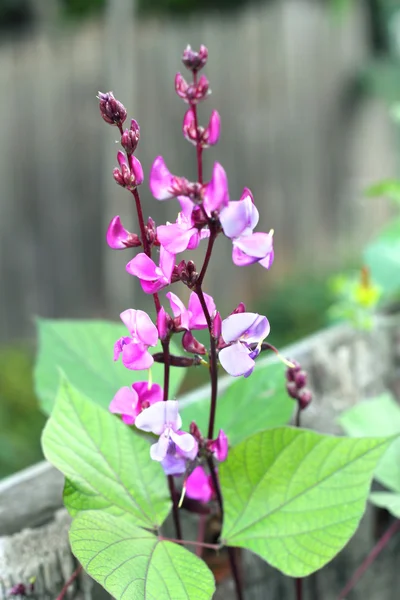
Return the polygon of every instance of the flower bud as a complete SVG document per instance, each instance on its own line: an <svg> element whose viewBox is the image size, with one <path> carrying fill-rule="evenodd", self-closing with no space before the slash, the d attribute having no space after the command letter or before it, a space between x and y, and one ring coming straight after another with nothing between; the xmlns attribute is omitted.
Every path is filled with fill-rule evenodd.
<svg viewBox="0 0 400 600"><path fill-rule="evenodd" d="M147 225L145 226L145 230L148 242L152 245L156 242L156 225L154 220L150 217L148 219Z"/></svg>
<svg viewBox="0 0 400 600"><path fill-rule="evenodd" d="M196 98L197 102L205 99L208 94L210 93L209 90L209 82L207 78L203 75L202 75L199 80L196 87Z"/></svg>
<svg viewBox="0 0 400 600"><path fill-rule="evenodd" d="M312 395L311 391L305 388L298 392L298 396L297 399L299 404L300 410L305 410L312 400Z"/></svg>
<svg viewBox="0 0 400 600"><path fill-rule="evenodd" d="M286 383L286 387L288 395L292 398L296 400L298 399L298 389L294 381L289 381Z"/></svg>
<svg viewBox="0 0 400 600"><path fill-rule="evenodd" d="M131 125L130 129L126 129L123 133L121 137L121 144L125 150L128 155L133 154L136 149L139 142L140 136L140 128L136 120L132 119L131 121Z"/></svg>
<svg viewBox="0 0 400 600"><path fill-rule="evenodd" d="M217 340L220 338L222 330L222 320L221 316L219 312L216 312L216 313L212 322L212 336Z"/></svg>
<svg viewBox="0 0 400 600"><path fill-rule="evenodd" d="M202 136L202 146L205 148L214 145L218 142L220 134L220 128L221 126L220 121L220 117L219 113L215 110L213 110L207 127Z"/></svg>
<svg viewBox="0 0 400 600"><path fill-rule="evenodd" d="M182 345L185 351L196 354L203 355L207 353L205 346L198 341L194 337L190 331L186 331L182 337Z"/></svg>
<svg viewBox="0 0 400 600"><path fill-rule="evenodd" d="M190 108L185 114L183 119L182 130L184 136L187 140L195 145L197 144L198 134L197 130L195 126L194 114L192 109Z"/></svg>
<svg viewBox="0 0 400 600"><path fill-rule="evenodd" d="M199 428L195 422L193 420L190 424L189 429L190 434L199 442L200 441L203 439Z"/></svg>
<svg viewBox="0 0 400 600"><path fill-rule="evenodd" d="M238 306L233 310L231 314L235 314L242 313L246 312L246 308L244 303L242 302L240 302Z"/></svg>
<svg viewBox="0 0 400 600"><path fill-rule="evenodd" d="M178 96L186 101L187 101L187 98L188 84L181 74L177 73L175 77L175 90Z"/></svg>
<svg viewBox="0 0 400 600"><path fill-rule="evenodd" d="M112 125L121 126L125 121L127 116L127 112L125 108L122 103L115 99L112 92L104 93L98 92L99 105L100 113L103 119L108 123Z"/></svg>
<svg viewBox="0 0 400 600"><path fill-rule="evenodd" d="M226 460L228 453L228 439L226 435L222 429L220 429L218 436L215 440L210 440L207 444L208 449L213 453L218 461L222 462Z"/></svg>
<svg viewBox="0 0 400 600"><path fill-rule="evenodd" d="M307 382L307 373L303 370L294 373L294 381L298 389L304 388L306 386Z"/></svg>
<svg viewBox="0 0 400 600"><path fill-rule="evenodd" d="M131 247L137 247L141 246L141 242L139 237L135 234L128 231L124 228L122 224L119 216L115 216L111 221L108 228L106 237L107 243L111 249L125 249Z"/></svg>
<svg viewBox="0 0 400 600"><path fill-rule="evenodd" d="M159 339L163 341L168 338L169 333L169 329L171 322L171 318L162 306L157 315L157 327L159 335Z"/></svg>
<svg viewBox="0 0 400 600"><path fill-rule="evenodd" d="M182 57L182 61L185 67L193 72L197 71L204 67L207 61L208 57L208 49L203 45L200 46L199 52L193 51L189 44L184 51Z"/></svg>
<svg viewBox="0 0 400 600"><path fill-rule="evenodd" d="M125 187L131 191L143 182L144 178L143 169L141 163L135 156L131 155L127 158L120 150L117 155L117 159L121 169L116 168L113 172L113 175L116 182L123 187Z"/></svg>

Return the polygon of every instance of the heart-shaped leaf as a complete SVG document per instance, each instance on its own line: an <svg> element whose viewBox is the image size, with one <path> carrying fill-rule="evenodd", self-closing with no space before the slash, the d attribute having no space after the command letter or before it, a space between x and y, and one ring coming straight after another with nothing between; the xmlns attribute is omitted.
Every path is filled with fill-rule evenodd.
<svg viewBox="0 0 400 600"><path fill-rule="evenodd" d="M295 577L303 577L317 570L332 559L344 546L355 532L364 511L373 472L378 460L391 442L392 438L370 439L343 438L320 435L314 432L286 427L264 431L249 438L231 450L227 461L219 466L225 511L222 538L227 545L244 547L258 554L272 565L287 575Z"/></svg>
<svg viewBox="0 0 400 600"><path fill-rule="evenodd" d="M238 378L222 393L218 400L215 431L222 428L227 435L231 445L235 445L253 433L267 428L286 424L290 419L294 409L294 401L290 399L285 389L284 367L282 363L272 362L255 370L249 378ZM184 425L187 429L191 421L195 421L202 431L207 431L209 412L209 398L205 398L189 403L182 402L180 411Z"/></svg>
<svg viewBox="0 0 400 600"><path fill-rule="evenodd" d="M71 383L98 404L107 408L119 388L144 379L143 371L126 370L121 361L113 362L113 347L117 339L128 334L126 328L122 324L105 321L56 320L38 319L39 351L35 371L35 388L41 407L47 414L51 412L60 382L60 370L64 373ZM171 369L170 378L170 398L175 396L185 373L185 369ZM155 363L152 368L153 381L163 386L163 365ZM173 344L170 352L175 352Z"/></svg>
<svg viewBox="0 0 400 600"><path fill-rule="evenodd" d="M166 479L160 465L150 459L148 441L136 433L114 416L92 402L63 379L53 412L43 432L42 443L46 458L68 478L64 495L65 504L73 516L80 510L99 509L106 510L114 514L129 513L134 523L150 528L160 526L169 512L170 502Z"/></svg>
<svg viewBox="0 0 400 600"><path fill-rule="evenodd" d="M70 539L72 550L87 572L96 580L117 600L210 600L215 590L214 577L203 561L178 544L159 539L151 533L134 525L128 515L117 517L101 511L87 511L78 515L74 520L70 532Z"/></svg>
<svg viewBox="0 0 400 600"><path fill-rule="evenodd" d="M339 418L339 423L347 434L353 437L370 436L389 436L395 434L400 433L400 408L396 401L390 393L385 393L373 399L364 401L345 411ZM400 493L400 463L399 459L400 451L400 438L392 443L380 461L375 472L375 478L388 488Z"/></svg>

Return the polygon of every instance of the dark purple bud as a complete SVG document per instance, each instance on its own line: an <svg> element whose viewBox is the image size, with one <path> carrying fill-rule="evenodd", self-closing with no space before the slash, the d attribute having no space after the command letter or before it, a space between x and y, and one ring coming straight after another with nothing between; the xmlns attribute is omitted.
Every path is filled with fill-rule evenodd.
<svg viewBox="0 0 400 600"><path fill-rule="evenodd" d="M298 399L298 389L296 385L293 381L288 381L286 384L286 386L287 392L289 396L296 400Z"/></svg>
<svg viewBox="0 0 400 600"><path fill-rule="evenodd" d="M197 357L186 357L171 355L169 355L169 362L170 366L180 367L187 368L185 367L198 366L200 363L200 359ZM160 352L152 355L155 362L163 364L165 363L164 353Z"/></svg>
<svg viewBox="0 0 400 600"><path fill-rule="evenodd" d="M127 116L127 112L125 108L122 103L115 99L112 92L104 93L98 92L99 106L100 112L103 119L108 123L112 125L121 126L125 121Z"/></svg>
<svg viewBox="0 0 400 600"><path fill-rule="evenodd" d="M286 371L286 377L287 381L295 381L295 374L301 370L301 367L297 361L290 359L289 358L289 362L290 362L294 365L293 367L289 367Z"/></svg>
<svg viewBox="0 0 400 600"><path fill-rule="evenodd" d="M191 260L190 259L187 263L186 268L189 275L194 274L192 273L196 272L196 267L195 263Z"/></svg>
<svg viewBox="0 0 400 600"><path fill-rule="evenodd" d="M21 596L26 597L27 593L27 589L25 585L21 583L14 585L8 592L8 596Z"/></svg>
<svg viewBox="0 0 400 600"><path fill-rule="evenodd" d="M204 67L207 61L208 57L208 49L203 45L200 46L199 52L193 51L189 44L183 53L182 57L182 61L185 67L190 70L194 72L199 70Z"/></svg>
<svg viewBox="0 0 400 600"><path fill-rule="evenodd" d="M145 228L147 239L148 240L150 244L154 244L156 240L157 237L156 232L156 225L154 220L150 217L149 216L146 227Z"/></svg>
<svg viewBox="0 0 400 600"><path fill-rule="evenodd" d="M198 441L202 440L203 438L199 429L197 425L193 420L190 424L189 430L192 436Z"/></svg>
<svg viewBox="0 0 400 600"><path fill-rule="evenodd" d="M130 129L126 129L123 133L121 137L121 144L125 150L128 155L133 154L136 149L139 142L140 136L140 128L136 120L132 119L131 121L131 125Z"/></svg>
<svg viewBox="0 0 400 600"><path fill-rule="evenodd" d="M240 302L238 306L233 310L231 314L235 314L242 313L246 312L246 308L244 303L242 302Z"/></svg>
<svg viewBox="0 0 400 600"><path fill-rule="evenodd" d="M301 370L294 373L294 381L298 389L300 389L306 386L307 382L307 373L303 370Z"/></svg>
<svg viewBox="0 0 400 600"><path fill-rule="evenodd" d="M297 397L299 405L300 410L305 410L312 400L312 395L311 391L305 388L298 391L298 395Z"/></svg>
<svg viewBox="0 0 400 600"><path fill-rule="evenodd" d="M182 338L182 345L184 349L188 352L201 355L205 355L207 352L205 346L198 341L194 337L190 331L185 331L185 332Z"/></svg>

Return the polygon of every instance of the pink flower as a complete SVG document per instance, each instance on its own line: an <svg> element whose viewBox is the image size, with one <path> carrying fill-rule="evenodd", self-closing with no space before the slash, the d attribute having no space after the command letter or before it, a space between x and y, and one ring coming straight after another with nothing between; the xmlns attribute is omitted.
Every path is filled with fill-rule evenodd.
<svg viewBox="0 0 400 600"><path fill-rule="evenodd" d="M157 228L157 236L158 240L163 247L171 253L176 254L188 249L192 249L197 248L201 239L209 238L210 232L208 229L199 229L202 225L196 226L193 217L193 212L198 213L198 208L189 198L179 195L178 199L181 205L182 210L178 215L176 223L164 225Z"/></svg>
<svg viewBox="0 0 400 600"><path fill-rule="evenodd" d="M158 332L156 327L152 322L149 316L144 311L132 309L129 309L121 313L120 318L129 331L131 337L126 336L121 338L115 343L114 350L114 360L117 360L122 352L122 361L125 367L129 369L136 370L147 369L151 367L154 361L147 349L151 346L156 346L158 339Z"/></svg>
<svg viewBox="0 0 400 600"><path fill-rule="evenodd" d="M122 224L119 216L115 216L111 221L108 228L106 237L109 247L113 249L125 249L131 247L137 247L141 245L141 241L137 235L128 231L124 228Z"/></svg>
<svg viewBox="0 0 400 600"><path fill-rule="evenodd" d="M204 468L201 466L197 466L189 476L185 482L186 496L195 500L206 503L210 501L214 494L214 491L212 483L212 478L206 474Z"/></svg>
<svg viewBox="0 0 400 600"><path fill-rule="evenodd" d="M170 253L161 246L160 251L160 257L159 266L156 265L153 260L149 258L146 254L140 253L129 262L126 267L127 272L139 278L143 291L148 294L154 294L171 283L172 274L175 264L175 255Z"/></svg>
<svg viewBox="0 0 400 600"><path fill-rule="evenodd" d="M131 191L143 183L144 178L142 166L139 160L132 154L126 157L120 150L117 155L117 159L121 169L115 168L113 172L113 175L116 182L123 187L125 187Z"/></svg>
<svg viewBox="0 0 400 600"><path fill-rule="evenodd" d="M220 132L221 126L219 113L215 110L213 110L207 127L204 132L202 138L202 144L204 148L217 144L220 136Z"/></svg>
<svg viewBox="0 0 400 600"><path fill-rule="evenodd" d="M172 175L168 169L162 156L158 156L154 161L150 171L149 182L151 193L156 199L161 201L170 199L178 196L184 193L188 183L186 179Z"/></svg>
<svg viewBox="0 0 400 600"><path fill-rule="evenodd" d="M192 292L189 298L188 307L187 310L179 297L171 292L165 294L170 303L171 309L175 318L175 327L184 330L198 330L207 328L207 323L198 297L196 293ZM206 294L204 294L205 301L210 315L213 315L216 310L216 306L212 297Z"/></svg>
<svg viewBox="0 0 400 600"><path fill-rule="evenodd" d="M231 201L221 212L219 217L225 235L232 239L233 246L232 257L234 263L238 266L245 266L257 262L267 269L271 266L274 258L273 243L273 233L272 229L269 233L252 233L258 223L259 217L258 211L254 204L250 190L245 188L239 201Z"/></svg>
<svg viewBox="0 0 400 600"><path fill-rule="evenodd" d="M196 129L193 109L191 107L185 114L182 126L182 131L185 138L190 142L195 145L199 142L203 148L207 148L217 143L220 135L220 114L215 110L212 111L210 119L207 128L199 127Z"/></svg>
<svg viewBox="0 0 400 600"><path fill-rule="evenodd" d="M213 212L219 212L229 205L229 201L228 182L225 170L223 168L219 163L214 163L213 173L210 181L207 185L204 194L203 207L207 215L211 217Z"/></svg>
<svg viewBox="0 0 400 600"><path fill-rule="evenodd" d="M165 460L167 456L173 456L178 453L183 458L193 460L197 454L198 447L195 439L191 434L180 431L182 421L178 411L178 402L169 400L164 402L158 402L143 410L136 418L135 424L138 429L160 436L158 441L150 447L150 455L152 459L161 462Z"/></svg>
<svg viewBox="0 0 400 600"><path fill-rule="evenodd" d="M220 462L222 462L226 460L228 453L228 439L226 435L222 429L220 429L218 436L215 440L213 440L208 443L208 448L214 455L216 459Z"/></svg>
<svg viewBox="0 0 400 600"><path fill-rule="evenodd" d="M111 413L122 414L122 419L126 424L130 425L134 424L137 416L146 408L155 403L163 400L163 389L157 384L149 385L147 381L133 383L130 388L127 386L120 388L109 405L109 409Z"/></svg>
<svg viewBox="0 0 400 600"><path fill-rule="evenodd" d="M270 326L266 317L253 313L248 313L244 312L231 315L222 321L222 338L227 345L219 351L219 360L224 369L231 375L235 377L240 375L249 376L252 372L255 366L254 358L259 355L261 342L268 336L270 330ZM255 349L251 348L253 344L257 344Z"/></svg>

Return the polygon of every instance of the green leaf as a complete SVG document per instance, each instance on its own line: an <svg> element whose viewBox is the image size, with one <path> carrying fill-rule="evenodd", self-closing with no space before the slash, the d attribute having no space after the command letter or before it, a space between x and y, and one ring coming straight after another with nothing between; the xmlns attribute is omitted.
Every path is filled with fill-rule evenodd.
<svg viewBox="0 0 400 600"><path fill-rule="evenodd" d="M285 389L284 366L279 362L272 362L255 370L249 378L237 378L218 399L215 431L222 427L229 438L230 445L235 445L252 433L271 427L287 424L290 419L294 409L294 401L289 398ZM183 420L184 428L189 426L190 422L194 420L203 431L207 430L209 411L209 398L205 398L195 402L181 405L180 413Z"/></svg>
<svg viewBox="0 0 400 600"><path fill-rule="evenodd" d="M366 195L370 197L376 197L385 196L393 200L397 203L400 203L400 180L385 180L374 184L367 188Z"/></svg>
<svg viewBox="0 0 400 600"><path fill-rule="evenodd" d="M373 399L364 401L345 411L338 420L345 432L352 437L371 436L389 436L400 433L400 408L394 398L390 393L385 393ZM400 493L400 462L398 458L400 454L400 440L395 440L390 446L380 461L375 473L375 478L384 485Z"/></svg>
<svg viewBox="0 0 400 600"><path fill-rule="evenodd" d="M398 519L400 519L400 493L382 492L374 492L370 494L370 501L374 504L379 507L384 508L390 512L394 516Z"/></svg>
<svg viewBox="0 0 400 600"><path fill-rule="evenodd" d="M246 548L256 553L285 574L294 577L304 577L319 569L333 558L344 546L355 532L364 511L373 472L377 462L391 441L387 439L352 439L321 435L311 431L285 427L262 432L252 436L231 450L226 462L219 466L225 510L222 537L223 543Z"/></svg>
<svg viewBox="0 0 400 600"><path fill-rule="evenodd" d="M126 369L121 361L113 362L113 349L115 341L122 336L127 336L127 329L121 324L105 321L54 320L38 319L39 351L35 371L35 388L42 408L47 414L51 412L60 381L60 370L65 373L70 382L104 408L108 406L118 389L146 378L146 373ZM185 369L171 369L170 378L170 398L175 396L185 373ZM163 385L163 364L154 364L152 371L153 382Z"/></svg>
<svg viewBox="0 0 400 600"><path fill-rule="evenodd" d="M371 276L374 282L381 286L384 292L389 295L400 291L400 219L396 219L385 228L376 239L366 246L363 256L365 265L370 268Z"/></svg>
<svg viewBox="0 0 400 600"><path fill-rule="evenodd" d="M117 517L97 510L81 513L74 519L70 532L70 539L72 550L87 572L105 588L112 596L118 600L210 600L215 590L215 582L212 574L204 562L180 545L167 541L161 541L151 533L134 525L128 515Z"/></svg>
<svg viewBox="0 0 400 600"><path fill-rule="evenodd" d="M43 432L42 443L45 457L67 477L64 498L67 507L73 516L80 510L102 509L118 515L127 512L134 523L150 528L160 526L169 512L170 502L166 479L160 465L150 459L148 441L134 432L117 418L95 404L64 380L61 385L53 412Z"/></svg>

